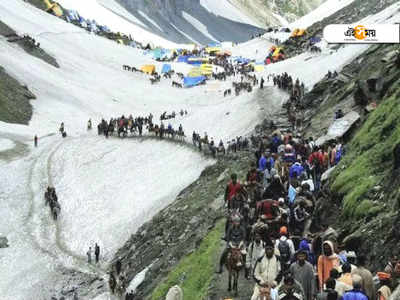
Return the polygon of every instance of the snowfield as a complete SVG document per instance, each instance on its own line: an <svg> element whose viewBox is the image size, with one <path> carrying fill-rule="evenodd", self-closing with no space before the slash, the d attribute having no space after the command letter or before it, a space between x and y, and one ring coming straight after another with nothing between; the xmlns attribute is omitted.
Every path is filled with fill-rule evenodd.
<svg viewBox="0 0 400 300"><path fill-rule="evenodd" d="M42 48L57 59L59 69L27 54L17 46L0 37L0 65L35 94L38 99L32 100L33 116L28 126L0 122L0 233L8 237L10 248L0 249L0 268L5 276L0 277L1 300L33 300L50 298L65 279L62 274L63 267L103 277L109 261L121 245L147 220L174 200L180 191L195 180L205 168L214 162L185 146L152 140L105 138L97 135L96 128L91 133L86 130L87 119L92 118L94 129L100 119L132 114L136 116L153 113L156 121L162 112L187 110L189 115L170 121L175 127L182 124L190 143L192 130L225 142L237 136L249 133L257 123L283 102L282 91L272 93L271 99L260 99L270 103L270 110L262 113L253 93L243 93L238 97L223 97L223 91L232 85L231 81L221 82L210 81L207 85L188 89L171 88L171 81L162 80L160 84L151 86L147 75L122 71L122 64L138 67L144 64L155 64L160 71L162 64L154 61L140 50L120 45L109 40L95 36L35 8L21 0L0 2L0 19L21 34L29 34L39 42ZM330 70L339 69L368 46L348 45L331 54L329 47L324 47L322 55L305 54L267 67L256 76L286 72L301 79L309 89ZM260 38L231 48L234 55L263 60L271 44L266 39ZM48 184L55 186L61 206L61 215L57 222L53 221L42 197ZM1 156L2 152L13 147L15 142L28 144L29 152L26 156L7 160ZM85 253L97 241L102 249L102 261L98 266L87 265ZM399 14L390 15L399 8L399 3L369 19L388 22L398 19ZM95 8L88 17L101 21L100 17L108 18L107 9ZM135 29L120 19L115 19L115 29L128 33ZM187 73L192 66L172 62L172 69ZM57 131L61 122L65 123L67 138L62 140ZM39 137L39 147L33 148L33 137L36 133ZM155 36L147 36L156 43L166 42ZM77 8L81 13L89 1L78 1L83 6ZM144 275L145 269L131 285L136 285ZM95 299L111 299L106 292ZM201 2L211 9L212 0ZM67 4L67 0L61 0L61 4Z"/></svg>
<svg viewBox="0 0 400 300"><path fill-rule="evenodd" d="M0 152L8 150L14 148L15 144L14 142L8 139L0 138Z"/></svg>

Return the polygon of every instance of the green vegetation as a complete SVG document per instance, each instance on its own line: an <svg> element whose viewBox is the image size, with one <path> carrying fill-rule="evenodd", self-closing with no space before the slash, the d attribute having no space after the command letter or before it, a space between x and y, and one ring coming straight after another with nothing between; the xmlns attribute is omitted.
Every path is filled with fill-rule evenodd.
<svg viewBox="0 0 400 300"><path fill-rule="evenodd" d="M221 219L216 225L214 229L208 233L201 243L199 248L191 254L183 258L169 274L167 278L161 283L157 287L154 291L151 297L152 300L164 299L170 287L178 285L183 289L184 299L193 300L199 300L205 298L215 270L215 258L218 254L220 249L220 238L224 230L224 223Z"/></svg>
<svg viewBox="0 0 400 300"><path fill-rule="evenodd" d="M372 188L382 183L383 179L389 179L393 166L393 159L392 154L394 146L400 142L400 107L399 103L400 91L400 80L398 80L377 108L368 118L349 146L349 151L335 171L333 178L332 190L343 196L343 217L359 219L368 216L375 215L382 210L381 204L375 204L371 198ZM346 167L342 171L342 166Z"/></svg>

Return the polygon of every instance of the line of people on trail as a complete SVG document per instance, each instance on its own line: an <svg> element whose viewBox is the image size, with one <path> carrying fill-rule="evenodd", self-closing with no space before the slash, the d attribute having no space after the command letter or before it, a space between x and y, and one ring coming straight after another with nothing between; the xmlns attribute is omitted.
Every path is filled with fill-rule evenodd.
<svg viewBox="0 0 400 300"><path fill-rule="evenodd" d="M149 116L143 117L140 116L135 118L131 115L127 118L123 115L117 118L111 118L109 122L103 119L101 121L97 126L99 135L104 135L107 139L109 135L113 135L116 130L118 137L122 138L127 137L129 132L132 135L138 133L139 136L142 136L144 127L145 126L149 133L153 133L157 137L161 139L165 137L173 139L177 138L177 139L184 142L185 136L181 123L176 131L170 122L166 127L162 121L160 125L153 123L153 116L150 112ZM167 119L172 118L172 116L168 116L164 113L159 117Z"/></svg>
<svg viewBox="0 0 400 300"><path fill-rule="evenodd" d="M255 152L255 161L251 163L243 184L234 173L225 189L225 206L227 210L227 219L225 229L226 248L221 255L217 273L222 273L225 265L228 272L228 291L232 290L238 295L239 272L244 269L245 280L255 280L255 285L251 299L320 300L388 300L393 286L391 279L400 279L400 260L396 258L390 262L385 270L374 277L366 266L367 258L347 249L345 244L338 243L338 233L315 215L315 202L321 189L320 177L323 171L337 164L344 154L343 146L333 147L329 153L317 147L311 138L293 137L292 133L282 134L276 131L269 136L258 139L259 144ZM310 233L312 221L314 232Z"/></svg>
<svg viewBox="0 0 400 300"><path fill-rule="evenodd" d="M224 155L228 153L236 153L237 151L246 150L250 147L248 137L243 138L241 135L232 140L227 142L227 147L225 147L224 143L221 138L217 146L212 137L210 139L205 131L203 138L200 134L193 130L192 137L192 141L193 145L199 149L199 151L204 151L208 150L215 159L218 154Z"/></svg>
<svg viewBox="0 0 400 300"><path fill-rule="evenodd" d="M300 106L302 105L301 101L304 96L305 92L305 86L303 82L300 83L300 81L298 78L294 81L292 77L285 72L285 73L278 75L273 74L268 75L268 80L271 75L274 85L283 90L289 92L289 97L288 101L283 104L287 111L288 120L292 126L292 129L295 130L301 126L301 123L304 118L303 116L299 116L302 107Z"/></svg>

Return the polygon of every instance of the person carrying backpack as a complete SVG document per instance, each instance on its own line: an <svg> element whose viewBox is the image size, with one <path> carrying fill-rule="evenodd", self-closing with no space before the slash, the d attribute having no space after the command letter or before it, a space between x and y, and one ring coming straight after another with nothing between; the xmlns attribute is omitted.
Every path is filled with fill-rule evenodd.
<svg viewBox="0 0 400 300"><path fill-rule="evenodd" d="M280 228L280 239L276 241L276 249L277 247L280 253L280 257L281 269L284 271L288 269L290 265L290 263L295 253L295 250L294 245L292 240L288 238L288 234L287 227L284 226Z"/></svg>

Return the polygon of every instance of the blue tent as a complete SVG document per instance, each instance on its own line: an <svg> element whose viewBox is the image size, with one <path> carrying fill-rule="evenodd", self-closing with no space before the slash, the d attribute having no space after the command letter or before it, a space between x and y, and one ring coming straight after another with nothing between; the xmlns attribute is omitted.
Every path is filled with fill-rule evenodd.
<svg viewBox="0 0 400 300"><path fill-rule="evenodd" d="M246 64L250 62L250 59L242 58L243 57L239 57L235 59L234 60L234 61L239 63L244 64L242 63Z"/></svg>
<svg viewBox="0 0 400 300"><path fill-rule="evenodd" d="M311 37L310 40L310 42L312 45L320 42L322 40L318 37Z"/></svg>
<svg viewBox="0 0 400 300"><path fill-rule="evenodd" d="M221 47L221 43L217 42L211 42L213 43L209 43L208 46L209 47Z"/></svg>
<svg viewBox="0 0 400 300"><path fill-rule="evenodd" d="M191 56L179 56L177 61L180 62L188 63L186 62L188 62L188 58Z"/></svg>
<svg viewBox="0 0 400 300"><path fill-rule="evenodd" d="M204 76L199 76L195 77L184 77L184 86L186 87L190 87L195 86L200 84L206 80L206 77Z"/></svg>
<svg viewBox="0 0 400 300"><path fill-rule="evenodd" d="M171 69L171 65L169 64L165 64L162 66L162 70L161 73L168 73Z"/></svg>

